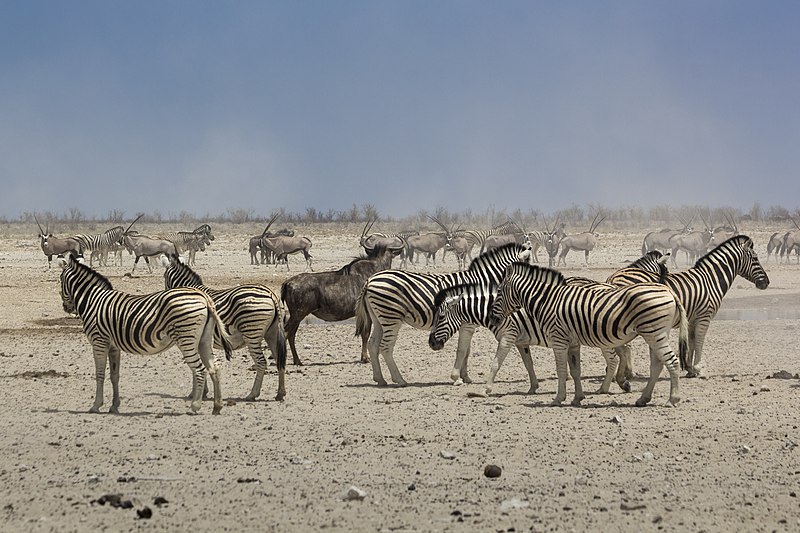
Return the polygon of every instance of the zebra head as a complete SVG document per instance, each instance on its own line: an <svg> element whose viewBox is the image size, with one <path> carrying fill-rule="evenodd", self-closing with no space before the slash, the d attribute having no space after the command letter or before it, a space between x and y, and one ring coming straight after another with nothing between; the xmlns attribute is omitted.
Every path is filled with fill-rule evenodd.
<svg viewBox="0 0 800 533"><path fill-rule="evenodd" d="M60 278L61 285L60 292L63 310L70 314L79 314L82 306L81 302L85 301L86 296L90 290L97 287L108 290L112 289L111 283L104 277L82 262L82 256L77 256L69 252L59 263L62 267Z"/></svg>
<svg viewBox="0 0 800 533"><path fill-rule="evenodd" d="M729 243L741 249L741 260L739 263L737 274L755 284L758 289L763 290L769 286L770 281L768 276L760 262L754 247L754 243L750 237L743 235L739 235L729 239L721 244L720 247Z"/></svg>
<svg viewBox="0 0 800 533"><path fill-rule="evenodd" d="M436 351L441 350L445 344L459 328L463 322L458 312L458 306L464 296L460 291L465 287L455 287L451 289L442 291L436 296L434 304L435 308L431 330L429 337L429 346Z"/></svg>

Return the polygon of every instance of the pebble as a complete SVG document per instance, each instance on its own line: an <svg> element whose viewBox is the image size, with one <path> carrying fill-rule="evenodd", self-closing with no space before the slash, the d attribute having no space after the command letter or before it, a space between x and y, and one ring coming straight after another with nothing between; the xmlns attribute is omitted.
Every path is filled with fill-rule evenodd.
<svg viewBox="0 0 800 533"><path fill-rule="evenodd" d="M447 450L444 450L440 451L440 456L445 459L450 460L451 460L455 459L456 455L452 452Z"/></svg>
<svg viewBox="0 0 800 533"><path fill-rule="evenodd" d="M516 509L521 509L528 508L530 505L529 501L516 498L511 498L513 499L501 501L500 510L501 513L506 514L510 511Z"/></svg>
<svg viewBox="0 0 800 533"><path fill-rule="evenodd" d="M342 499L346 501L361 501L366 497L367 493L359 488L355 486L350 486L345 492L342 496Z"/></svg>
<svg viewBox="0 0 800 533"><path fill-rule="evenodd" d="M137 510L137 516L141 519L148 519L152 517L152 510L148 507L146 506L141 509Z"/></svg>
<svg viewBox="0 0 800 533"><path fill-rule="evenodd" d="M610 420L612 422L616 424L621 424L622 422L622 418L618 416L614 415Z"/></svg>
<svg viewBox="0 0 800 533"><path fill-rule="evenodd" d="M487 464L484 469L484 475L488 478L497 478L501 476L502 470L499 466L492 464Z"/></svg>

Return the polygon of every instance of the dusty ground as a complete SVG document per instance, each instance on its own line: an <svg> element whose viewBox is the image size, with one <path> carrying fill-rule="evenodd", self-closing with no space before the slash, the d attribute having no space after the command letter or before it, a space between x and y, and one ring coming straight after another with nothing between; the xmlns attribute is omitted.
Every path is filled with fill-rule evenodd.
<svg viewBox="0 0 800 533"><path fill-rule="evenodd" d="M0 382L7 407L0 414L0 521L2 531L184 530L351 531L481 531L600 530L643 531L797 531L800 526L800 434L797 411L799 379L769 379L777 372L799 373L797 338L800 304L800 265L766 265L773 284L764 293L738 278L707 338L704 378L681 380L682 403L676 408L665 407L669 383L659 381L651 407L632 407L645 380L635 380L632 394L590 395L581 408L548 406L555 392L553 354L537 347L533 356L542 385L537 395L526 396L527 378L518 356L509 357L488 400L466 396L482 387L496 343L485 330L476 334L470 368L475 384L455 387L448 382L455 349L451 342L441 353L429 350L426 333L404 327L395 354L408 388L378 388L372 383L370 366L357 363L360 347L351 323L302 325L297 337L305 367L289 366L286 401L273 401L277 377L273 366L264 383L263 399L251 404L241 400L252 384L251 362L243 349L224 367L223 390L227 403L221 416L212 416L209 401L198 416L187 415L190 376L176 348L154 357L123 355L121 415L88 415L94 392L94 371L90 348L78 322L61 311L56 268L49 272L32 229L31 235L11 234L0 237ZM198 255L197 270L211 287L258 281L277 288L286 275L270 266L250 266L245 241L261 227L225 227L207 253ZM638 257L643 231L605 234L589 268L573 268L565 271L602 280L614 269ZM297 228L313 240L317 269L336 269L358 252L356 226L337 236L326 226ZM125 266L101 269L118 290L141 293L162 288L162 269L126 277L133 261L126 255ZM598 387L604 364L598 352L585 348L583 362L587 392ZM127 509L97 502L106 494L119 494L134 507ZM647 372L644 344L633 350L638 373ZM341 496L353 485L367 493L362 501L344 501ZM748 232L763 250L771 228ZM490 480L483 473L487 463L501 466L502 476ZM136 516L146 506L153 512L149 520ZM571 253L569 265L577 267L583 259ZM293 273L301 270L301 261L293 257ZM455 268L452 255L441 270Z"/></svg>

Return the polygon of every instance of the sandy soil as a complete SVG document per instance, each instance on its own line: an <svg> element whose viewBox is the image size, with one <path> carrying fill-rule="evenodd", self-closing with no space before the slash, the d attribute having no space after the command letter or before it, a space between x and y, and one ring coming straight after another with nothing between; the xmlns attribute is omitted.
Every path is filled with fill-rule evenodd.
<svg viewBox="0 0 800 533"><path fill-rule="evenodd" d="M667 408L668 381L659 381L650 407L633 407L645 379L634 380L633 392L588 396L581 408L548 406L556 390L552 352L534 347L534 361L542 384L537 395L527 395L527 377L518 356L509 356L490 398L468 398L467 392L481 390L496 343L486 330L476 333L470 369L475 384L454 387L448 380L456 349L452 340L441 353L427 347L427 333L404 327L394 354L410 386L379 388L372 383L370 366L357 363L361 347L352 323L304 323L297 341L305 366L289 366L286 401L273 401L277 380L274 366L269 370L259 402L243 402L254 375L245 349L224 366L223 393L227 403L220 416L212 416L210 400L196 417L187 414L190 376L176 348L153 357L123 355L120 415L87 414L94 396L94 370L90 347L78 321L61 311L57 269L48 271L34 234L0 236L0 383L9 408L0 412L0 521L2 531L255 530L278 531L549 531L553 530L688 531L797 531L800 526L800 459L797 403L799 379L772 379L777 372L799 373L797 335L800 318L800 265L766 265L772 284L764 292L738 278L708 334L703 378L681 380L682 404ZM250 266L246 238L262 229L255 226L228 227L196 262L207 285L220 287L254 281L277 288L288 274L271 266ZM638 256L644 231L604 234L588 268L580 267L583 258L570 254L567 273L601 279ZM296 228L313 239L317 270L338 268L358 252L356 226L338 234L324 225ZM133 261L126 255L125 266L100 269L118 289L138 294L163 287L162 268L127 277ZM583 349L585 390L598 387L604 364L597 350ZM648 372L643 342L634 343L634 364L640 375ZM771 228L748 232L763 250ZM362 500L342 498L353 485L367 494ZM499 479L483 476L488 463L502 467ZM130 508L101 503L116 493ZM438 271L456 268L452 255ZM292 257L293 274L301 270L302 261ZM146 506L152 518L138 517Z"/></svg>

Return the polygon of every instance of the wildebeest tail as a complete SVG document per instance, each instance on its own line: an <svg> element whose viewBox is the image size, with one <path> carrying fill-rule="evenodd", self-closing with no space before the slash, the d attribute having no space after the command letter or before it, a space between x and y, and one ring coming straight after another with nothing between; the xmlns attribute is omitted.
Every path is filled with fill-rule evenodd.
<svg viewBox="0 0 800 533"><path fill-rule="evenodd" d="M356 315L356 327L355 336L358 337L366 332L368 333L371 328L371 318L366 307L366 302L365 293L367 288L367 284L365 284L360 293L356 303L355 313Z"/></svg>

